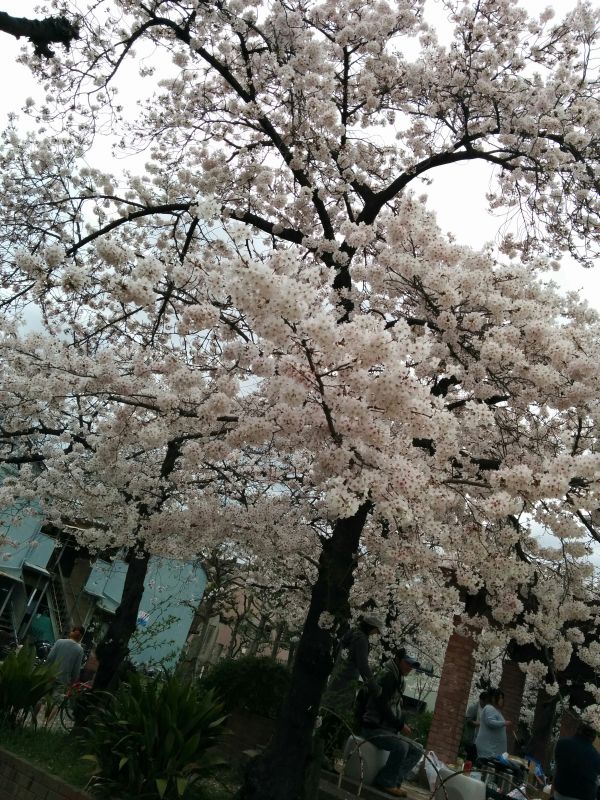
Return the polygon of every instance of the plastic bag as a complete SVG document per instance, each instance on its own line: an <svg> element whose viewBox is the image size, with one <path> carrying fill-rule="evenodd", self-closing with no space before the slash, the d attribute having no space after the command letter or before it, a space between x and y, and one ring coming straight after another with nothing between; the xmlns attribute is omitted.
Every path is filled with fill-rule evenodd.
<svg viewBox="0 0 600 800"><path fill-rule="evenodd" d="M526 788L525 784L519 787L512 790L512 791L506 796L515 800L527 800Z"/></svg>
<svg viewBox="0 0 600 800"><path fill-rule="evenodd" d="M438 777L440 769L446 766L436 755L433 751L428 751L425 756L425 772L431 792L434 792L438 781Z"/></svg>

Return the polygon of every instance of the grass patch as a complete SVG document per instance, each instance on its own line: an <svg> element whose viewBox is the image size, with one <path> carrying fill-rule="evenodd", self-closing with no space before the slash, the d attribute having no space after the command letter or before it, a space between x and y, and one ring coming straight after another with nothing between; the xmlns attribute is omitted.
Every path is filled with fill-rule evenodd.
<svg viewBox="0 0 600 800"><path fill-rule="evenodd" d="M87 753L85 743L68 733L44 728L22 728L12 729L0 727L0 746L34 765L39 767L77 788L84 789L88 783L93 769L89 762L82 761L82 756ZM241 783L242 773L240 769L227 766L217 771L216 775L205 779L190 795L190 800L231 800ZM94 793L93 787L88 787L90 794Z"/></svg>
<svg viewBox="0 0 600 800"><path fill-rule="evenodd" d="M89 764L80 759L85 752L82 743L66 732L49 730L44 728L32 729L34 728L14 729L3 728L0 732L0 743L5 749L56 776L79 789L85 787L91 775L91 769Z"/></svg>

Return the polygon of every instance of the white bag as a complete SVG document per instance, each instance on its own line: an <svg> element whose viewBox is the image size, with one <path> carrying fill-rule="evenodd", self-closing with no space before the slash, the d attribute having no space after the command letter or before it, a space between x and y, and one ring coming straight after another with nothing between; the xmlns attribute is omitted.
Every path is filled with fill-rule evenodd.
<svg viewBox="0 0 600 800"><path fill-rule="evenodd" d="M527 786L523 785L521 787L513 789L507 796L513 800L527 800L526 787Z"/></svg>
<svg viewBox="0 0 600 800"><path fill-rule="evenodd" d="M446 766L436 755L433 751L428 751L425 756L425 771L431 792L434 793L438 780L438 775L441 768Z"/></svg>

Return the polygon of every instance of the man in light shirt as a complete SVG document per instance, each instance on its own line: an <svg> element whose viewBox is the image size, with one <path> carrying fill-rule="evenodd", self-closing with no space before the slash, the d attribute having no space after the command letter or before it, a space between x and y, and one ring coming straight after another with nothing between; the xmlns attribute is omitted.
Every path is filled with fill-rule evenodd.
<svg viewBox="0 0 600 800"><path fill-rule="evenodd" d="M64 691L67 687L78 680L81 670L84 652L80 642L83 635L83 630L79 627L74 627L71 631L68 638L58 639L52 647L46 659L46 663L51 664L55 664L58 668L56 680L58 687Z"/></svg>

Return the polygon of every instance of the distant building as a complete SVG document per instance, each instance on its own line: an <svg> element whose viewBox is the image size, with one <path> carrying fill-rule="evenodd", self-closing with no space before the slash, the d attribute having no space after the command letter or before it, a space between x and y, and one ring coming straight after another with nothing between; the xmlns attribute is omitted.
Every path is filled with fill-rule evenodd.
<svg viewBox="0 0 600 800"><path fill-rule="evenodd" d="M43 641L51 643L67 633L73 625L82 626L86 632L86 642L98 640L121 601L127 565L117 558L111 561L91 558L78 549L72 537L65 536L66 544L42 532L43 516L30 511L22 513L17 501L13 507L0 512L0 631L18 643ZM195 612L204 592L206 577L200 566L175 560L151 557L138 618L138 629L131 644L131 660L140 665L155 663L174 664L186 640Z"/></svg>

